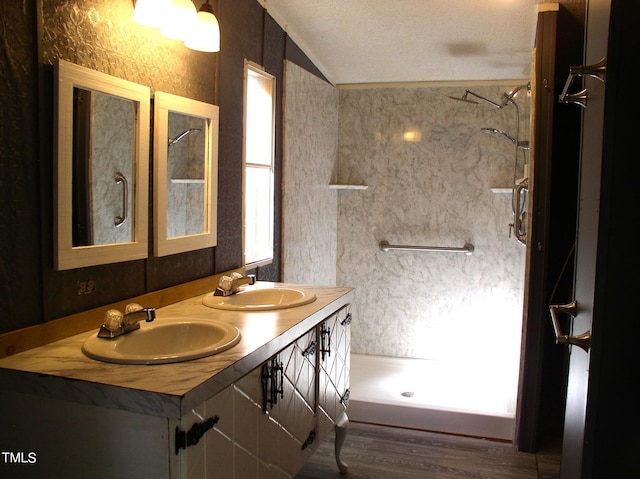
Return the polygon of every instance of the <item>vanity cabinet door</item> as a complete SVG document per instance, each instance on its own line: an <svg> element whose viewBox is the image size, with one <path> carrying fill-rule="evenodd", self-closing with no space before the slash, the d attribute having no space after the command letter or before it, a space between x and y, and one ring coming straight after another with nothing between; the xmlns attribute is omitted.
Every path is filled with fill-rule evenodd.
<svg viewBox="0 0 640 479"><path fill-rule="evenodd" d="M45 478L85 478L98 479L133 478L173 479L178 476L172 448L171 421L166 418L37 395L19 393L3 389L0 393L0 449L4 453L0 462L0 478L22 479Z"/></svg>
<svg viewBox="0 0 640 479"><path fill-rule="evenodd" d="M233 477L234 462L230 459L236 455L235 450L239 447L233 439L234 424L233 405L233 386L230 386L191 411L176 422L173 434L172 454L178 464L180 479L227 479Z"/></svg>
<svg viewBox="0 0 640 479"><path fill-rule="evenodd" d="M315 414L316 408L316 360L317 344L315 328L277 354L282 370L281 392L275 404L270 405L266 414L290 435L282 449L280 457L280 465L284 470L293 475L299 470L309 457L317 444L315 440L317 435Z"/></svg>
<svg viewBox="0 0 640 479"><path fill-rule="evenodd" d="M316 348L314 328L238 381L233 385L234 419L234 440L242 449L236 449L235 465L235 477L285 478L294 476L311 454L313 447L305 444L315 427L316 387Z"/></svg>
<svg viewBox="0 0 640 479"><path fill-rule="evenodd" d="M262 367L258 367L232 385L232 395L234 424L233 437L234 442L237 446L234 456L230 459L234 465L235 477L265 477L264 473L258 476L260 462L259 457L265 455L264 451L259 451L259 446L264 444L265 431L270 430L270 425L263 419L262 392L261 380L262 374ZM273 431L273 447L277 452L279 439L277 435L277 431ZM260 449L264 449L263 445Z"/></svg>
<svg viewBox="0 0 640 479"><path fill-rule="evenodd" d="M350 382L350 351L351 319L350 306L347 305L328 318L319 326L320 348L318 353L319 359L319 406L333 424L346 412L348 401Z"/></svg>

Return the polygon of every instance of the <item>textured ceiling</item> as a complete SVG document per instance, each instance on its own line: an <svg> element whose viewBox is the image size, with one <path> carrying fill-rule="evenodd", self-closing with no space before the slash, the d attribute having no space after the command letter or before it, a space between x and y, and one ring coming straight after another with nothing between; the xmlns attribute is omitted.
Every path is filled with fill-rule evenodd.
<svg viewBox="0 0 640 479"><path fill-rule="evenodd" d="M530 78L531 53L535 39L535 30L538 0L258 0L331 82L337 84L439 81L507 80Z"/></svg>

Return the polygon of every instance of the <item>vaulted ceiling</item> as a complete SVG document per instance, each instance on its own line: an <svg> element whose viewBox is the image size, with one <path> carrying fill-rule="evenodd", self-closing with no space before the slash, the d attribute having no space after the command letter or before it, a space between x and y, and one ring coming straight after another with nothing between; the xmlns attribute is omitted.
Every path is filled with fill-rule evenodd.
<svg viewBox="0 0 640 479"><path fill-rule="evenodd" d="M529 78L532 48L534 47L538 0L258 0L331 82L337 85L344 84L441 81L520 80Z"/></svg>

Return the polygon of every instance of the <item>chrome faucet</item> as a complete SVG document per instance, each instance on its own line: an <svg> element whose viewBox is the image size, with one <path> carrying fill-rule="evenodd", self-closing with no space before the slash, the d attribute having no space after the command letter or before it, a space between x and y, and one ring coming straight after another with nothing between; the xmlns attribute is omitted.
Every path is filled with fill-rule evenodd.
<svg viewBox="0 0 640 479"><path fill-rule="evenodd" d="M105 314L104 322L98 333L98 337L112 339L132 331L140 328L139 321L152 322L155 318L155 308L144 308L138 304L134 303L130 303L126 307L124 314L116 309L110 309Z"/></svg>
<svg viewBox="0 0 640 479"><path fill-rule="evenodd" d="M254 285L256 280L255 275L249 275L245 276L235 271L231 276L222 276L219 281L219 285L214 292L214 296L229 296L237 293L240 286L245 285Z"/></svg>
<svg viewBox="0 0 640 479"><path fill-rule="evenodd" d="M124 314L122 319L121 326L125 328L133 328L137 326L139 329L139 324L138 324L141 320L145 320L145 322L152 322L155 318L155 308L142 308L142 309Z"/></svg>

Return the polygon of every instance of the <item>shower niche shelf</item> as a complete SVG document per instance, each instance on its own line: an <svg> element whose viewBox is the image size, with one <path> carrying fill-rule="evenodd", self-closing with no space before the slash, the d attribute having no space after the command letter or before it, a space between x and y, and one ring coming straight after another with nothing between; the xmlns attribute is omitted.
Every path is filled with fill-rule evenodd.
<svg viewBox="0 0 640 479"><path fill-rule="evenodd" d="M368 185L356 184L345 184L333 183L328 185L330 189L341 190L366 190L368 187Z"/></svg>
<svg viewBox="0 0 640 479"><path fill-rule="evenodd" d="M173 184L204 184L205 180L203 179L198 179L178 178L171 178L170 181Z"/></svg>
<svg viewBox="0 0 640 479"><path fill-rule="evenodd" d="M511 194L513 190L511 187L490 187L491 191L495 194Z"/></svg>

